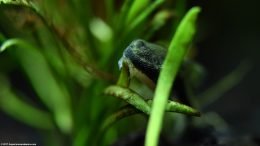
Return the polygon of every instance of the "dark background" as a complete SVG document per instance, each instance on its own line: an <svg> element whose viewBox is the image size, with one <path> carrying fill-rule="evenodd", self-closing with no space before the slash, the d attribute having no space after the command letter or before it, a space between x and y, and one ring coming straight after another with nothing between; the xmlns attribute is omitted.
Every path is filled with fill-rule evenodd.
<svg viewBox="0 0 260 146"><path fill-rule="evenodd" d="M238 0L230 0L208 1L200 0L192 3L191 5L200 5L202 8L202 12L199 18L200 19L199 26L199 36L201 36L197 42L197 46L199 49L197 60L206 67L208 74L208 84L213 83L239 65L240 62L246 59L250 60L253 66L247 75L241 82L207 109L209 111L214 111L220 114L224 118L237 134L241 135L252 134L260 135L260 110L259 106L260 100L259 80L260 70L259 65L260 61L259 57L260 53L260 16L259 1L253 0L244 1Z"/></svg>
<svg viewBox="0 0 260 146"><path fill-rule="evenodd" d="M216 1L204 0L196 0L189 3L189 6L198 5L202 7L202 11L199 18L199 30L198 34L197 47L199 50L197 60L203 65L204 65L208 72L207 84L210 85L234 69L242 60L247 59L251 60L253 66L250 71L242 81L235 87L227 93L216 102L207 108L207 111L214 111L220 114L227 122L237 134L242 135L250 134L255 135L260 135L260 110L259 105L260 101L259 94L260 90L258 86L259 82L260 69L258 63L260 63L260 4L257 0L249 0L245 1L239 0L220 0ZM0 110L0 119L1 123L0 128L0 141L10 139L10 138L16 142L35 142L39 141L36 135L36 131L10 118ZM16 137L12 137L15 132Z"/></svg>

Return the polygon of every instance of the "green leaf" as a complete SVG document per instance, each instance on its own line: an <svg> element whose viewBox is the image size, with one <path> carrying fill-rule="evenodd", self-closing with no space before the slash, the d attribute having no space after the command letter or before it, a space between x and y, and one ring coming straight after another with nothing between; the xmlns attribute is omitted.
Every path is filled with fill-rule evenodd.
<svg viewBox="0 0 260 146"><path fill-rule="evenodd" d="M22 100L9 89L8 84L3 77L0 76L0 108L7 114L18 120L31 126L36 128L43 129L52 129L55 127L50 114L44 111L38 109L29 104Z"/></svg>
<svg viewBox="0 0 260 146"><path fill-rule="evenodd" d="M131 23L140 12L144 9L145 9L145 8L148 4L149 6L150 0L130 0L133 1L133 4L132 4L130 9L127 15L126 24Z"/></svg>
<svg viewBox="0 0 260 146"><path fill-rule="evenodd" d="M67 133L71 131L72 125L72 119L71 114L69 94L68 94L66 89L62 85L57 82L57 80L52 73L48 64L45 58L41 53L38 48L32 45L27 42L20 39L10 39L5 41L0 48L2 50L6 50L7 48L15 46L20 48L11 53L14 53L21 64L23 68L27 74L35 90L42 101L54 114L55 121L59 127L63 131L61 132Z"/></svg>
<svg viewBox="0 0 260 146"><path fill-rule="evenodd" d="M30 0L0 0L0 6L1 4L10 5L15 5L20 6L27 7L38 13L39 13L39 10L35 4Z"/></svg>
<svg viewBox="0 0 260 146"><path fill-rule="evenodd" d="M150 114L151 108L150 108L152 104L152 99L146 100L142 99L144 98L142 97L130 89L119 86L108 86L104 92L105 94L114 96L120 98L124 100L131 105L131 108L127 107L125 110L123 107L122 111L117 112L123 114L116 114L114 115L118 115L114 117L120 116L119 117L121 118L112 118L115 119L111 121L115 121L114 122L126 116L131 115L135 113L140 113L142 112L148 115ZM165 112L170 112L181 113L183 114L195 116L200 116L200 113L196 110L186 105L174 101L170 101L170 99L166 104ZM131 111L129 114L125 111L129 111L127 110ZM132 108L135 108L135 111L132 110Z"/></svg>
<svg viewBox="0 0 260 146"><path fill-rule="evenodd" d="M118 97L124 100L128 103L134 106L134 107L147 114L150 114L150 107L144 99L139 95L135 93L129 89L120 87L121 86L110 86L105 90L105 94L110 95L117 97Z"/></svg>
<svg viewBox="0 0 260 146"><path fill-rule="evenodd" d="M110 126L114 124L120 120L124 118L129 117L136 114L141 113L141 111L136 109L136 108L130 105L127 105L121 108L117 111L108 117L103 121L103 124L102 124L98 134L97 133L96 139L97 140L95 140L97 144L95 145L100 145L99 143L101 138L102 140L103 138L103 136Z"/></svg>
<svg viewBox="0 0 260 146"><path fill-rule="evenodd" d="M0 4L10 4L19 5L23 5L27 6L31 4L30 3L28 0L0 0Z"/></svg>
<svg viewBox="0 0 260 146"><path fill-rule="evenodd" d="M148 39L151 37L152 37L153 34L163 26L166 24L167 20L168 19L170 18L172 14L171 13L169 10L162 10L158 12L154 17L151 23L151 26L147 28L149 30L145 33L145 37L143 38Z"/></svg>
<svg viewBox="0 0 260 146"><path fill-rule="evenodd" d="M117 19L115 24L116 28L116 33L120 33L127 23L126 22L126 17L128 13L129 15L129 11L134 2L134 0L125 0L120 11L118 18L118 21Z"/></svg>
<svg viewBox="0 0 260 146"><path fill-rule="evenodd" d="M0 46L0 52L2 52L6 50L8 48L12 47L12 46L17 44L21 44L24 42L18 39L10 39L6 41Z"/></svg>
<svg viewBox="0 0 260 146"><path fill-rule="evenodd" d="M192 116L198 116L196 117L200 116L200 112L195 109L192 108L186 105L173 101L168 100L166 104L165 111L168 112L179 113ZM152 105L152 101L154 100L149 100L147 101L148 105L152 106L150 105Z"/></svg>
<svg viewBox="0 0 260 146"><path fill-rule="evenodd" d="M139 109L134 106L136 105L126 105L108 117L106 119L103 123L96 139L97 144L101 138L102 139L103 136L108 128L115 123L122 119L136 114L140 114L142 110L137 110ZM168 101L165 110L167 112L172 112L185 114L193 116L200 116L200 113L196 110L190 107L177 102L172 101ZM122 88L117 86L117 90L111 91L112 92L118 92L118 90L121 90L125 92L126 89ZM152 104L152 100L150 99L146 101L149 106L153 105ZM114 95L118 96L119 95L123 95L121 94L114 93ZM107 90L111 90L113 89L108 89L112 87L109 87ZM134 93L133 93L131 94L136 94ZM128 90L127 92L129 92Z"/></svg>
<svg viewBox="0 0 260 146"><path fill-rule="evenodd" d="M195 23L197 16L200 11L200 7L195 7L190 10L187 13L180 23L174 36L170 44L169 48L168 53L162 67L161 73L160 73L155 93L154 102L153 100L151 115L149 121L148 126L145 143L146 146L154 146L158 145L158 141L162 125L163 117L167 102L167 98L169 97L170 91L180 66L192 40L195 33Z"/></svg>
<svg viewBox="0 0 260 146"><path fill-rule="evenodd" d="M126 31L127 31L126 34L130 33L131 31L147 19L150 14L164 2L164 0L157 0L152 3L146 8L144 10L141 14L137 16L129 26Z"/></svg>

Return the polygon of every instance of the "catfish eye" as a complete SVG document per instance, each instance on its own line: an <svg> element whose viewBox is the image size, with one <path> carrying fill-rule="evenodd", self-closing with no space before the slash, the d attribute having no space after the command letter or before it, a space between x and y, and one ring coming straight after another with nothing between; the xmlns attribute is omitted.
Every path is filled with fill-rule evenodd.
<svg viewBox="0 0 260 146"><path fill-rule="evenodd" d="M136 40L135 43L135 45L137 48L141 48L145 46L145 43L141 40Z"/></svg>

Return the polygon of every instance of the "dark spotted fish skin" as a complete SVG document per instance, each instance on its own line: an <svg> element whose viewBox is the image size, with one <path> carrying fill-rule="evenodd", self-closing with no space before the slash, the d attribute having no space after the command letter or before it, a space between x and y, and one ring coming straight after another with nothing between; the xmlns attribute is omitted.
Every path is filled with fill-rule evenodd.
<svg viewBox="0 0 260 146"><path fill-rule="evenodd" d="M163 60L164 60L167 53L167 51L166 49L162 47L145 41L140 39L136 39L138 40L134 40L125 50L123 54L123 56L129 59L135 67L149 77L152 81L156 83L157 80L159 75L160 70L162 66Z"/></svg>

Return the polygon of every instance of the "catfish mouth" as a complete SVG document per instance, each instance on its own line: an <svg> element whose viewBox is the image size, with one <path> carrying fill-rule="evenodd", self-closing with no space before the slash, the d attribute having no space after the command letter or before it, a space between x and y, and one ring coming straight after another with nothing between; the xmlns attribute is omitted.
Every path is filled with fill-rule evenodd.
<svg viewBox="0 0 260 146"><path fill-rule="evenodd" d="M123 60L126 58L123 53L123 56L119 59L118 64L119 70L121 70L123 66Z"/></svg>

